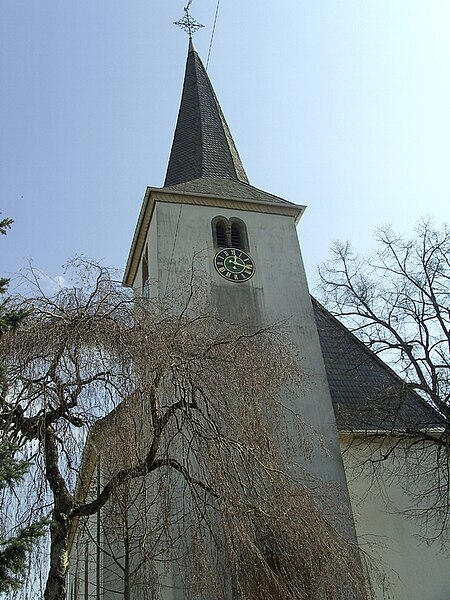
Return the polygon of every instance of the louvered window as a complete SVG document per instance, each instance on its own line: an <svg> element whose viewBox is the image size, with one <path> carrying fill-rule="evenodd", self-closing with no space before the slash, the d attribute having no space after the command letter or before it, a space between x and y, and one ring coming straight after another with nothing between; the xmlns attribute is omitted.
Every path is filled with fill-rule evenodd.
<svg viewBox="0 0 450 600"><path fill-rule="evenodd" d="M212 221L211 226L212 224L213 243L216 248L236 248L241 250L248 251L249 249L246 225L241 219L234 217L228 219L222 216L217 216Z"/></svg>
<svg viewBox="0 0 450 600"><path fill-rule="evenodd" d="M227 247L227 239L225 227L223 222L218 222L216 225L216 243L218 247Z"/></svg>
<svg viewBox="0 0 450 600"><path fill-rule="evenodd" d="M231 247L239 249L243 249L243 243L241 229L241 225L235 222L231 224Z"/></svg>

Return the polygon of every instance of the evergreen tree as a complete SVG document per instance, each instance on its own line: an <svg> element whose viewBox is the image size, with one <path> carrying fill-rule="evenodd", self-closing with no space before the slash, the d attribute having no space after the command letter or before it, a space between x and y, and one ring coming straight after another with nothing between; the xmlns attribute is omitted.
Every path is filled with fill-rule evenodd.
<svg viewBox="0 0 450 600"><path fill-rule="evenodd" d="M27 555L38 538L44 534L46 522L40 521L16 530L13 535L4 539L0 538L0 593L5 593L20 588L21 580L26 570L26 561ZM2 430L0 440L0 491L13 488L15 484L19 483L27 471L28 467L27 461L15 458L19 448L7 438L6 432ZM0 304L0 336L6 332L16 329L26 316L26 310L9 310L8 305L8 300L4 299ZM4 366L0 362L0 398L4 399L7 389L7 375ZM11 218L0 219L0 234L5 235L12 222ZM9 281L7 278L0 278L0 292L2 296L6 293Z"/></svg>

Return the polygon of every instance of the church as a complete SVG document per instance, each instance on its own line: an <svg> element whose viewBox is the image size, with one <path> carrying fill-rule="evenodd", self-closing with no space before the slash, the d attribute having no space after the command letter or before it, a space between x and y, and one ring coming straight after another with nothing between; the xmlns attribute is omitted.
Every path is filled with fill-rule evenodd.
<svg viewBox="0 0 450 600"><path fill-rule="evenodd" d="M310 296L297 235L297 226L306 208L251 186L215 92L190 36L181 104L163 188L147 187L126 266L123 283L142 298L163 298L190 274L193 262L206 283L208 302L221 319L232 322L249 322L267 328L281 323L300 360L306 383L298 388L289 410L299 414L321 441L321 447L312 450L307 467L315 478L338 489L338 503L348 508L349 518L345 529L355 531L360 549L370 557L375 598L402 600L448 600L450 596L450 571L447 557L437 544L420 543L420 525L402 513L408 503L405 490L396 478L390 457L380 465L376 479L365 461L387 430L400 446L407 422L430 430L440 422L418 396L401 396L401 379ZM93 521L88 537L82 528L73 532L67 597L72 600L133 598L160 598L164 600L192 599L175 574L167 572L148 575L148 591L123 590L122 578L114 570L110 556L98 547L105 534L99 519ZM97 468L87 458L83 463L86 475L94 481ZM216 599L202 596L202 600Z"/></svg>

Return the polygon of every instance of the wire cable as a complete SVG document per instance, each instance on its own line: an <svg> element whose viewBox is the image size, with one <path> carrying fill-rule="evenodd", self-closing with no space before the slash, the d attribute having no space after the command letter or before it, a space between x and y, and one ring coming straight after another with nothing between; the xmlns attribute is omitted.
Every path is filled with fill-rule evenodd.
<svg viewBox="0 0 450 600"><path fill-rule="evenodd" d="M218 0L217 4L216 9L213 27L211 37L208 53L206 65L206 70L208 70L208 68L210 57L213 41L216 25L218 14L220 4L220 0Z"/></svg>

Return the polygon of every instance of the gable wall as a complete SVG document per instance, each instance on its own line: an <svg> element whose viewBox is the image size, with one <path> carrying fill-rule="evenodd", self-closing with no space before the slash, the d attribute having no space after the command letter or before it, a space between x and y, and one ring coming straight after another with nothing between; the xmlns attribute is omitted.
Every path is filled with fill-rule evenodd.
<svg viewBox="0 0 450 600"><path fill-rule="evenodd" d="M448 600L450 596L450 540L448 536L441 539L447 543L447 550L442 550L439 540L432 544L421 539L425 533L432 537L438 533L437 527L431 527L426 532L423 525L415 518L406 518L405 511L411 507L411 497L407 494L408 490L419 493L428 491L433 482L424 475L416 482L415 475L418 471L417 457L408 449L408 460L399 476L399 463L402 459L402 453L411 440L401 442L396 453L378 465L375 476L368 462L364 465L365 460L378 454L380 438L366 439L348 449L348 441L342 436L341 444L358 539L361 547L373 560L374 568L381 568L386 579L377 590L377 600L388 598L396 600ZM431 453L424 463L423 455L420 459L420 471L435 473L435 462ZM375 584L378 578L373 568L373 579ZM384 441L385 454L390 449ZM407 474L409 468L411 479Z"/></svg>

